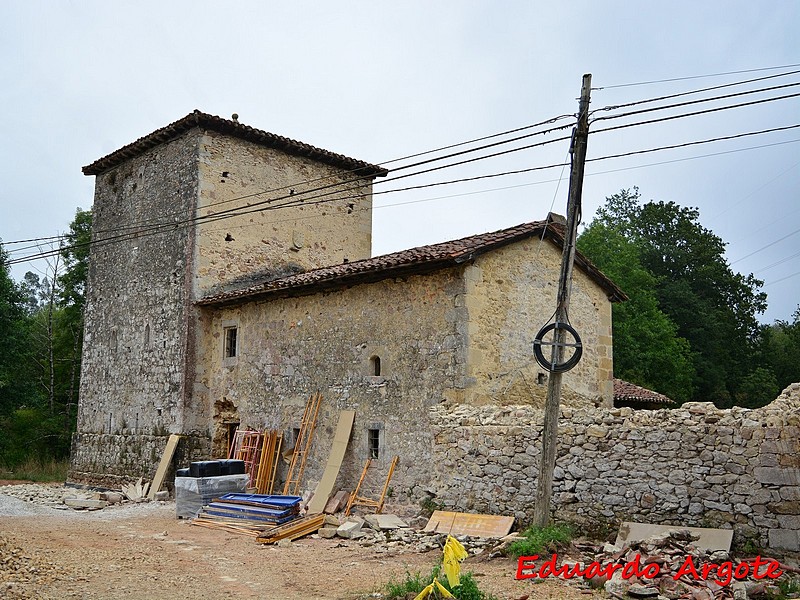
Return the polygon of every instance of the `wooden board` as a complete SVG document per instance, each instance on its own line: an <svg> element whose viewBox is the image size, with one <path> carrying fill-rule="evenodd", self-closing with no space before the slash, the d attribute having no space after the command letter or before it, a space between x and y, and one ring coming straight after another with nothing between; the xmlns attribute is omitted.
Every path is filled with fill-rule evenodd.
<svg viewBox="0 0 800 600"><path fill-rule="evenodd" d="M324 473L308 506L308 514L322 513L332 493L343 459L349 440L355 416L355 411L345 410L339 412L339 419L331 450Z"/></svg>
<svg viewBox="0 0 800 600"><path fill-rule="evenodd" d="M171 434L169 438L149 491L147 497L152 500L163 484L165 476L174 455L174 453L181 436L176 434Z"/></svg>
<svg viewBox="0 0 800 600"><path fill-rule="evenodd" d="M423 531L459 535L468 535L489 538L499 538L509 534L514 522L514 517L442 511L434 511Z"/></svg>

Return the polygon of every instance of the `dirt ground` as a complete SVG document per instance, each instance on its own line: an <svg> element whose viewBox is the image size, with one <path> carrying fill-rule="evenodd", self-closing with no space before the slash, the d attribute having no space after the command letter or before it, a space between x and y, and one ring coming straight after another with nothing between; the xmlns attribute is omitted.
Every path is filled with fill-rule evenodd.
<svg viewBox="0 0 800 600"><path fill-rule="evenodd" d="M190 525L188 521L176 519L174 501L163 504L145 504L87 512L49 510L40 516L0 516L0 598L160 599L167 600L175 598L293 600L382 598L380 592L388 580L402 580L407 571L427 573L442 558L439 552L386 555L350 542L305 538L286 547L262 546L249 537ZM583 599L603 596L564 582L549 580L539 583L514 580L515 564L510 558L478 561L478 557L466 559L463 569L474 573L482 588L505 600Z"/></svg>

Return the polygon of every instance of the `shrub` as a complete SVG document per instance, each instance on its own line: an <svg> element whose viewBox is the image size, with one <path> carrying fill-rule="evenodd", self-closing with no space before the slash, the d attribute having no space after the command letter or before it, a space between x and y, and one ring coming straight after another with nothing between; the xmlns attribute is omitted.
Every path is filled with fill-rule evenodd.
<svg viewBox="0 0 800 600"><path fill-rule="evenodd" d="M573 536L573 530L568 524L551 524L544 527L530 527L523 532L522 537L511 543L508 548L508 554L514 557L549 554L556 553L560 549L569 544Z"/></svg>

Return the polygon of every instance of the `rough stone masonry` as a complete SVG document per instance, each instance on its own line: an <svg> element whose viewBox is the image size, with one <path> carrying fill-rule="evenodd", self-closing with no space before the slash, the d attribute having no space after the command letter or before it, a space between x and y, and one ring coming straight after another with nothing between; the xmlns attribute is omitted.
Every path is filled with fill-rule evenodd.
<svg viewBox="0 0 800 600"><path fill-rule="evenodd" d="M800 543L800 384L794 383L769 405L759 409L718 409L711 403L688 403L675 410L635 411L628 409L562 408L559 426L559 441L554 484L555 517L586 523L614 523L624 520L691 526L733 528L736 542L751 540L762 547L799 551ZM432 493L448 508L499 514L513 514L524 523L532 516L541 443L543 411L529 406L495 406L439 405L429 409L434 430Z"/></svg>

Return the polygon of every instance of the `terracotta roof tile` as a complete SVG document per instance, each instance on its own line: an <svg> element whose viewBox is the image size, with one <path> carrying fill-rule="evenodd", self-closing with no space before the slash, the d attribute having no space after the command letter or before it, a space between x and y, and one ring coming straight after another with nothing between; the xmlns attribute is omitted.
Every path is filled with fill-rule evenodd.
<svg viewBox="0 0 800 600"><path fill-rule="evenodd" d="M541 235L544 228L546 237L561 247L563 240L563 227L557 223L542 221L536 221L493 232L476 235L432 245L428 245L358 261L345 263L272 279L253 286L208 296L197 302L201 305L215 305L236 303L259 297L278 295L298 295L339 288L401 276L425 273L457 265L472 259L478 255L523 239ZM581 254L576 252L576 265L603 288L611 301L620 301L628 299L624 293Z"/></svg>
<svg viewBox="0 0 800 600"><path fill-rule="evenodd" d="M614 400L630 402L635 402L670 405L675 404L675 402L665 395L656 392L616 378L613 381L613 386Z"/></svg>
<svg viewBox="0 0 800 600"><path fill-rule="evenodd" d="M353 171L355 175L367 177L385 176L389 171L381 167L374 165L288 138L250 127L235 121L208 114L196 110L185 117L153 132L82 168L84 175L97 175L106 171L129 159L140 155L152 148L177 138L184 133L196 127L221 133L249 141L266 147L278 149L290 154L304 157L347 170Z"/></svg>

